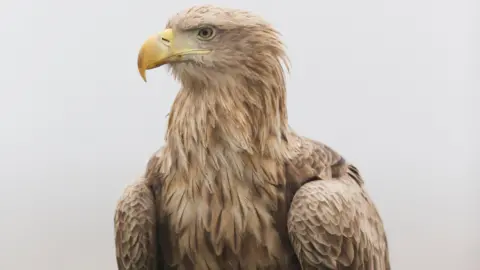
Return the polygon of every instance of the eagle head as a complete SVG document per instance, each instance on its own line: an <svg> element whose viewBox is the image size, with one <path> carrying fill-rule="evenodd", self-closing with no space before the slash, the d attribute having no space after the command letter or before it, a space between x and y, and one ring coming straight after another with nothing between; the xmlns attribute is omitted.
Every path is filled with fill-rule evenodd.
<svg viewBox="0 0 480 270"><path fill-rule="evenodd" d="M244 78L262 78L274 69L278 72L277 65L288 64L288 60L285 55L283 45L279 38L278 32L268 23L258 16L246 11L241 10L224 8L208 5L192 7L177 14L168 21L166 29L159 33L153 35L145 41L140 50L138 57L138 68L141 76L146 81L146 71L167 64L176 78L183 82L192 79L206 83L219 78L236 80Z"/></svg>

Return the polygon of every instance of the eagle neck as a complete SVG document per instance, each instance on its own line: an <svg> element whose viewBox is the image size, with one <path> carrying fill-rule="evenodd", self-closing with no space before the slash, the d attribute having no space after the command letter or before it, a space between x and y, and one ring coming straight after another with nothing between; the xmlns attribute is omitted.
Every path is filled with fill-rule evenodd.
<svg viewBox="0 0 480 270"><path fill-rule="evenodd" d="M223 82L213 81L200 87L198 83L184 83L175 100L170 113L166 137L166 145L173 156L187 169L192 156L205 156L200 158L201 163L212 155L241 155L245 156L257 155L269 159L280 160L285 156L286 148L284 139L288 128L285 98L285 87L283 81L275 83L253 82L247 79L241 79L237 78L230 80L225 78Z"/></svg>
<svg viewBox="0 0 480 270"><path fill-rule="evenodd" d="M283 260L282 242L286 241L277 233L287 227L282 225L286 217L286 210L283 189L286 185L285 170L283 160L287 155L287 147L284 138L287 128L283 105L278 97L247 95L243 91L267 91L266 89L250 88L236 84L238 88L182 88L176 98L169 117L166 144L160 155L161 159L155 166L163 177L159 196L163 203L160 212L160 219L176 232L171 241L178 252L194 259L196 252L185 239L196 239L201 236L197 243L205 256L213 258L219 255L212 250L230 250L235 252L235 256L256 249L260 259L269 256Z"/></svg>

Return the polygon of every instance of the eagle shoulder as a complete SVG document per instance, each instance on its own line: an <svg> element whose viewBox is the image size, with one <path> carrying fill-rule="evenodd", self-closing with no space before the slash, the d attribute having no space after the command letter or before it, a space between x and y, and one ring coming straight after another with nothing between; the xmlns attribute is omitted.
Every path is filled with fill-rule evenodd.
<svg viewBox="0 0 480 270"><path fill-rule="evenodd" d="M298 186L292 196L288 214L287 227L290 241L297 257L303 269L372 269L385 270L390 269L387 240L382 221L375 206L364 188L363 180L357 168L347 163L343 157L324 144L306 138L296 137L292 144L292 156L287 165L287 183Z"/></svg>
<svg viewBox="0 0 480 270"><path fill-rule="evenodd" d="M115 242L117 265L119 270L153 270L157 268L157 263L156 220L153 193L146 183L145 179L142 178L126 187L116 206L114 217L114 222Z"/></svg>
<svg viewBox="0 0 480 270"><path fill-rule="evenodd" d="M154 169L158 163L160 150L158 151L148 160L147 170L145 175L126 187L116 205L114 217L114 223L115 241L117 265L119 270L155 270L164 267L164 257L159 244L159 228L155 192L159 187L160 181L152 181L152 179L158 180L160 177Z"/></svg>

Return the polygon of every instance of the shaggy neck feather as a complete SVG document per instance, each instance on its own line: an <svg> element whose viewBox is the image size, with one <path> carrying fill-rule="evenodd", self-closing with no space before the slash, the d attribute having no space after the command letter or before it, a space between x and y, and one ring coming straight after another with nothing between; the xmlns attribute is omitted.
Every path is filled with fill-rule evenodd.
<svg viewBox="0 0 480 270"><path fill-rule="evenodd" d="M283 193L279 192L286 182L284 175L283 159L287 156L287 147L282 137L286 136L287 126L284 98L285 88L265 89L256 84L226 81L221 84L210 84L208 88L188 88L185 84L177 96L170 114L163 157L160 169L165 178L162 184L162 192L165 202L160 218L167 217L172 230L182 233L172 234L172 242L178 242L179 254L187 254L193 258L197 250L192 248L190 239L195 239L200 249L210 256L218 256L222 250L230 250L232 256L238 256L243 252L254 250L261 259L270 255L282 261L282 239L276 232L276 224L271 213L283 213ZM261 263L254 255L248 264L257 266ZM208 231L208 239L204 238L206 234L197 232ZM215 264L215 259L207 262ZM183 257L178 255L177 262ZM212 266L213 270L221 267Z"/></svg>
<svg viewBox="0 0 480 270"><path fill-rule="evenodd" d="M226 161L225 155L246 155L259 154L266 158L281 159L284 151L282 136L286 135L287 125L285 98L285 89L283 76L264 81L256 81L229 77L224 74L221 81L214 80L204 84L188 81L182 83L183 87L177 96L170 112L166 140L167 146L171 155L177 157L177 164L181 168L188 169L191 165L191 156L199 156L200 166L204 166L207 159L212 156Z"/></svg>

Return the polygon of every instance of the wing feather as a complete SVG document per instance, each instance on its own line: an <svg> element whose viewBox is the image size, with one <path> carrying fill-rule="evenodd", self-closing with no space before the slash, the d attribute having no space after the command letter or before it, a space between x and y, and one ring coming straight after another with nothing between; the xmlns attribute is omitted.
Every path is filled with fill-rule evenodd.
<svg viewBox="0 0 480 270"><path fill-rule="evenodd" d="M153 194L143 178L127 187L118 202L116 208L114 218L114 226L117 264L119 270L157 270L157 256L155 206Z"/></svg>
<svg viewBox="0 0 480 270"><path fill-rule="evenodd" d="M390 270L387 240L382 221L374 204L363 187L363 181L357 169L352 165L347 164L341 156L323 144L304 138L297 138L295 154L292 158L293 169L294 173L290 173L290 177L297 177L289 180L301 185L294 195L289 210L287 226L291 243L303 269L360 270Z"/></svg>

